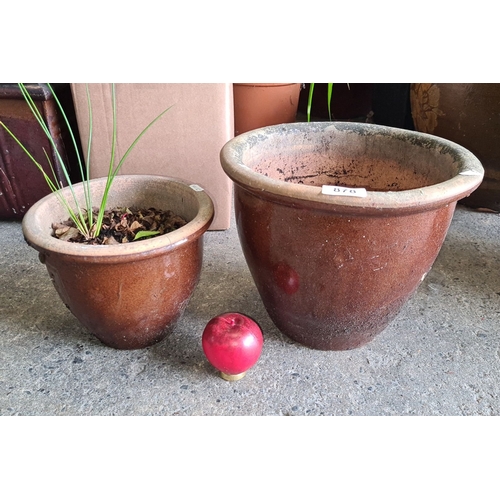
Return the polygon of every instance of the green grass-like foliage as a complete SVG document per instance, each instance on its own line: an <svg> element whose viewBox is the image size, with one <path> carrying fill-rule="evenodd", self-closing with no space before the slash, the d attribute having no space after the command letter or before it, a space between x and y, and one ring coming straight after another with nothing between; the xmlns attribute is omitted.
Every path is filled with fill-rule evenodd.
<svg viewBox="0 0 500 500"><path fill-rule="evenodd" d="M64 110L51 85L47 84L52 94L63 119L67 126L72 143L75 149L81 176L83 180L85 199L85 207L78 203L69 174L69 165L65 164L45 122L33 99L30 95L24 84L20 83L18 85L31 111L44 132L57 156L66 182L72 194L73 206L69 204L60 192L63 187L58 180L48 153L44 148L44 153L53 176L54 182L44 170L41 164L37 162L27 148L1 120L0 124L29 157L44 177L50 189L54 192L81 234L90 239L97 237L100 233L109 194L114 178L119 172L124 162L137 143L150 127L162 117L170 108L166 109L147 125L128 148L116 166L114 167L116 152L117 128L116 97L115 84L112 84L112 108L113 120L112 143L106 186L100 203L97 218L94 219L93 208L93 201L90 182L90 156L93 130L92 109L89 88L86 84L86 90L89 118L89 132L87 148L87 163L83 161L79 153L75 136Z"/></svg>
<svg viewBox="0 0 500 500"><path fill-rule="evenodd" d="M311 112L312 102L314 91L314 83L310 83L308 99L307 112L307 121L310 122L310 118ZM328 83L327 92L327 100L329 119L331 122L331 101L333 90L334 83Z"/></svg>
<svg viewBox="0 0 500 500"><path fill-rule="evenodd" d="M331 103L334 85L334 83L327 83L327 101L329 118L330 122L332 120L331 109ZM314 83L310 83L308 98L307 111L307 121L310 122L312 102L314 91ZM347 86L350 89L349 83Z"/></svg>

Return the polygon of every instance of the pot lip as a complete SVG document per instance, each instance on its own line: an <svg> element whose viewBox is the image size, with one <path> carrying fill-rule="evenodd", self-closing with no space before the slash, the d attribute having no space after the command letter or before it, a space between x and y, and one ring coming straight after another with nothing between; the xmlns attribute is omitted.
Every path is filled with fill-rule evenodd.
<svg viewBox="0 0 500 500"><path fill-rule="evenodd" d="M227 175L242 188L257 194L266 192L284 203L294 203L293 199L313 204L338 209L355 210L373 208L378 210L393 209L421 210L456 201L468 195L478 187L484 177L484 170L479 159L468 150L458 144L440 137L415 131L380 125L354 122L296 122L265 127L246 132L228 141L221 150L220 156L222 167ZM333 131L363 135L373 135L390 136L403 140L417 142L431 149L437 149L455 156L460 163L460 167L456 175L445 181L429 186L409 190L380 192L367 190L366 197L334 196L322 194L322 186L303 185L274 179L254 171L242 162L243 153L257 143L272 135L284 133L302 132L312 128L317 131L327 133Z"/></svg>
<svg viewBox="0 0 500 500"><path fill-rule="evenodd" d="M88 245L63 241L51 236L51 227L40 227L36 219L37 211L45 204L54 202L56 195L51 193L34 204L23 217L22 228L24 236L29 245L42 252L54 253L87 258L108 259L113 257L118 258L134 255L145 254L149 255L170 250L179 245L198 238L207 230L214 217L214 206L210 197L203 188L194 183L171 177L157 175L137 174L125 175L117 175L113 182L113 186L117 183L174 183L181 187L184 193L195 197L198 203L198 211L195 217L184 226L167 234L144 240L116 245ZM105 184L107 178L98 178L90 180L92 185ZM71 188L66 187L60 192L69 193ZM79 183L72 187L77 188L83 184Z"/></svg>

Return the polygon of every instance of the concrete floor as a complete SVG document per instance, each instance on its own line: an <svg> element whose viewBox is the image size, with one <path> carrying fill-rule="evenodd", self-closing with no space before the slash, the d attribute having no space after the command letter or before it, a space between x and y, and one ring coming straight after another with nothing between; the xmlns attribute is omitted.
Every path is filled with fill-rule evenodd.
<svg viewBox="0 0 500 500"><path fill-rule="evenodd" d="M443 247L430 273L393 323L367 346L348 352L325 352L311 350L290 341L275 328L264 309L243 258L234 224L229 231L207 233L205 237L205 258L201 280L183 317L172 335L156 346L136 351L118 351L104 346L79 324L59 299L35 251L25 245L19 222L0 222L0 415L448 415L500 415L500 218L497 214L477 212L459 205ZM259 363L241 380L233 383L223 380L205 359L201 345L201 334L206 323L215 315L230 310L240 311L255 318L264 330L265 344Z"/></svg>

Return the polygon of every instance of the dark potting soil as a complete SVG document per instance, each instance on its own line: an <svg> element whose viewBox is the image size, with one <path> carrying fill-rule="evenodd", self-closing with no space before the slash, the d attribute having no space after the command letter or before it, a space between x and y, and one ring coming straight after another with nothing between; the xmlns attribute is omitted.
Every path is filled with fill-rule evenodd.
<svg viewBox="0 0 500 500"><path fill-rule="evenodd" d="M60 223L53 223L52 228L54 232L54 237L66 241L94 245L111 245L132 242L141 231L154 231L154 234L143 236L139 235L139 240L167 234L185 225L187 221L170 210L161 210L153 208L145 209L133 208L123 208L119 207L105 211L102 228L98 237L89 239L80 233L71 219ZM94 221L96 220L98 211L94 208Z"/></svg>

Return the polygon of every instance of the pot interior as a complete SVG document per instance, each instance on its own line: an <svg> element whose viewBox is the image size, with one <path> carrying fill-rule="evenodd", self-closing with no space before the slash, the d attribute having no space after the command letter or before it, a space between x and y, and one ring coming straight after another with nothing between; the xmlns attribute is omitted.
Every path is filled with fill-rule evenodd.
<svg viewBox="0 0 500 500"><path fill-rule="evenodd" d="M150 208L170 210L184 218L189 223L170 233L154 238L141 240L124 245L86 245L85 256L93 255L104 258L115 257L120 258L129 254L136 254L139 248L143 253L192 240L197 238L206 231L213 218L213 204L209 196L199 186L163 176L145 175L118 175L115 179L108 198L107 208L125 207ZM52 194L44 198L31 207L23 219L23 230L26 238L34 248L81 256L80 245L66 242L53 237L52 223L66 220L68 216L58 197ZM106 183L105 178L91 180L92 198L100 202ZM74 185L75 198L84 206L84 196L83 183ZM70 188L64 188L59 194L65 198L69 205L74 206L73 196Z"/></svg>
<svg viewBox="0 0 500 500"><path fill-rule="evenodd" d="M182 217L188 222L192 221L198 214L200 207L199 201L193 189L186 184L174 180L168 181L160 177L152 176L121 175L116 177L109 193L106 208L110 209L125 206L146 209L152 207L163 210L171 210ZM68 219L67 212L56 197L52 197L45 202L46 207L43 213L50 213L51 223ZM98 206L101 201L105 185L106 178L92 180L91 189L94 206ZM85 203L83 184L79 183L73 187L79 202L83 208ZM65 196L70 205L74 206L71 191L65 189ZM140 184L140 189L136 188Z"/></svg>
<svg viewBox="0 0 500 500"><path fill-rule="evenodd" d="M265 140L256 143L244 151L242 158L244 164L255 172L269 178L290 183L314 186L335 185L357 188L364 188L369 191L401 191L421 188L443 182L456 176L463 166L451 150L445 151L426 136L417 138L409 133L407 138L402 132L392 134L386 130L382 133L361 133L337 129L333 126L325 129L307 131L300 133L270 133Z"/></svg>

